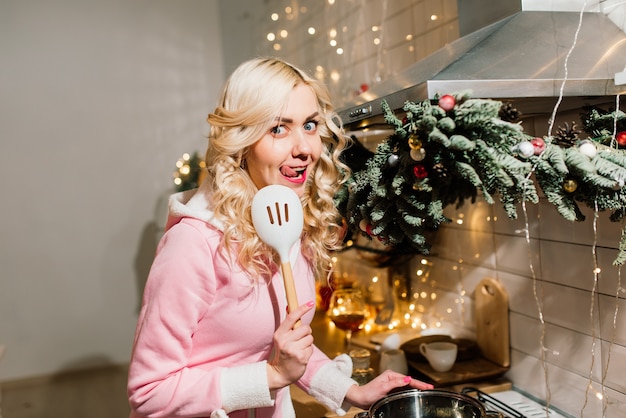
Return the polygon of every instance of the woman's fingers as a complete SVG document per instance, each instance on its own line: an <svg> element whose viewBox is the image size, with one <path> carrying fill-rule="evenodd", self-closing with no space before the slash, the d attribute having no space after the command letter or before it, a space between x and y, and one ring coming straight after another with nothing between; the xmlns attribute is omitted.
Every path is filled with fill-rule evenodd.
<svg viewBox="0 0 626 418"><path fill-rule="evenodd" d="M315 301L310 301L298 307L298 308L288 314L283 323L286 326L290 329L296 328L301 325L301 320L302 316L315 307Z"/></svg>
<svg viewBox="0 0 626 418"><path fill-rule="evenodd" d="M415 379L414 379L409 376L404 377L404 382L408 384L411 388L413 388L421 390L427 390L435 388L432 384L428 383Z"/></svg>
<svg viewBox="0 0 626 418"><path fill-rule="evenodd" d="M268 365L271 366L271 373L275 375L273 381L277 383L279 386L293 383L299 379L304 373L309 360L313 352L313 341L312 330L310 326L304 325L294 328L294 325L301 320L302 316L315 307L315 302L310 302L300 306L296 309L288 314L274 334L274 356Z"/></svg>

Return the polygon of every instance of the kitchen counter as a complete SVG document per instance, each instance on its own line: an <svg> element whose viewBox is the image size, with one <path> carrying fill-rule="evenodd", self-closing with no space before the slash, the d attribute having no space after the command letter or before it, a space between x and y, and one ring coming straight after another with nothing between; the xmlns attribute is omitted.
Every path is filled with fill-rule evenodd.
<svg viewBox="0 0 626 418"><path fill-rule="evenodd" d="M344 340L345 335L343 331L335 327L326 316L325 312L318 310L311 324L316 346L319 348L331 358L346 352ZM322 405L295 385L291 385L290 389L297 418L306 418L339 417L333 412L329 411ZM510 390L512 385L509 381L503 378L496 378L481 382L472 382L471 386L476 387L484 392L489 393L506 390ZM379 358L377 351L370 350L372 355L371 360L371 365L376 372ZM354 407L346 413L346 417L351 417L364 410ZM459 391L470 384L464 384L440 389ZM361 348L354 344L352 348Z"/></svg>

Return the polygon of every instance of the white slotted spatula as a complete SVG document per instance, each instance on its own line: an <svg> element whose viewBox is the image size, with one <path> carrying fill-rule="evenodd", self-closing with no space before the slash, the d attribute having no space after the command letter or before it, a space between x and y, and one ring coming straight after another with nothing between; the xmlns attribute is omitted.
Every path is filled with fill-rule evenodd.
<svg viewBox="0 0 626 418"><path fill-rule="evenodd" d="M253 198L251 210L253 224L260 239L279 253L282 273L288 306L290 312L298 307L298 302L289 255L290 249L299 238L303 228L303 214L301 202L297 194L290 188L280 185L270 185L259 190Z"/></svg>

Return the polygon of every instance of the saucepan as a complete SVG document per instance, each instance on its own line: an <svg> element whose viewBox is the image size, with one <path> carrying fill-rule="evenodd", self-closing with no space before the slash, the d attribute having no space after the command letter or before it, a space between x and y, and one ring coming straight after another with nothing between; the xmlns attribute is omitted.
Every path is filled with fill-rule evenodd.
<svg viewBox="0 0 626 418"><path fill-rule="evenodd" d="M390 394L373 404L368 411L356 414L354 418L481 418L492 417L503 418L501 413L493 411L487 411L479 401L465 394L441 390L426 390L422 391L411 389Z"/></svg>

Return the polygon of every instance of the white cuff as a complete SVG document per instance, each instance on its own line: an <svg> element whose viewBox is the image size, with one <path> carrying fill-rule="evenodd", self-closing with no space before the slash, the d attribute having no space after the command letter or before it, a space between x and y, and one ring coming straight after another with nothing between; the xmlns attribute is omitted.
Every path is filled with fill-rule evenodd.
<svg viewBox="0 0 626 418"><path fill-rule="evenodd" d="M220 382L222 402L222 409L226 412L244 409L274 406L274 401L271 396L267 380L267 374L266 361L255 363L229 368L222 369Z"/></svg>
<svg viewBox="0 0 626 418"><path fill-rule="evenodd" d="M310 387L309 394L340 416L344 415L352 406L345 400L345 396L349 388L353 385L358 385L357 382L350 378L352 371L352 359L346 354L341 354L330 363L321 368L312 379Z"/></svg>
<svg viewBox="0 0 626 418"><path fill-rule="evenodd" d="M210 418L228 418L228 416L224 410L223 409L220 409L213 411L210 416Z"/></svg>

